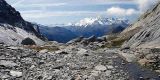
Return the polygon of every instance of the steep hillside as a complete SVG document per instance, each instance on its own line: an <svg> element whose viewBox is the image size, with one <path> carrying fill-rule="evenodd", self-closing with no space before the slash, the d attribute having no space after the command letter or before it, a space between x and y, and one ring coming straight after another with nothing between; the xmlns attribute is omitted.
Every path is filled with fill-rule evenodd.
<svg viewBox="0 0 160 80"><path fill-rule="evenodd" d="M121 38L129 40L130 41L125 42L122 47L129 47L133 48L137 47L146 48L154 48L158 47L159 49L160 45L160 2L158 3L154 6L154 7L150 9L140 17L138 21L123 31L120 36Z"/></svg>
<svg viewBox="0 0 160 80"><path fill-rule="evenodd" d="M39 40L41 39L44 39L42 35L39 33L38 26L35 25L31 23L24 20L21 16L19 12L17 11L4 0L0 0L0 40L1 40L0 42L3 43L14 45L20 44L23 39L27 37L29 37L35 40L37 43L38 44L44 41ZM39 37L40 39L38 39Z"/></svg>

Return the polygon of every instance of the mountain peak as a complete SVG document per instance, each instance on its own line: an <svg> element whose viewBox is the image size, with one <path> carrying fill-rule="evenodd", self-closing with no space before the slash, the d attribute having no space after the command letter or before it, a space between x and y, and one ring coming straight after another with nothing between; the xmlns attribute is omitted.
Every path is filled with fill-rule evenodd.
<svg viewBox="0 0 160 80"><path fill-rule="evenodd" d="M93 23L99 19L96 18L85 18L81 20L74 25L79 26L85 26L93 24Z"/></svg>
<svg viewBox="0 0 160 80"><path fill-rule="evenodd" d="M129 24L129 20L125 19L117 18L109 18L101 17L97 17L95 18L85 18L74 24L76 26L81 26L86 27L90 25L106 25L119 24L126 23L124 24ZM73 23L70 23L70 25L73 25Z"/></svg>

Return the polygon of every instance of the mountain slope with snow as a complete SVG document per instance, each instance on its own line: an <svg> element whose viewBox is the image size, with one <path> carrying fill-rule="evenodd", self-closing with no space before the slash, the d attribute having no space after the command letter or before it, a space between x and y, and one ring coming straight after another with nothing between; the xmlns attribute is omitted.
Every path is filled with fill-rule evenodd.
<svg viewBox="0 0 160 80"><path fill-rule="evenodd" d="M74 24L70 24L64 27L70 30L80 36L89 37L93 35L97 36L97 37L109 34L110 32L111 34L113 30L115 34L116 33L120 32L124 29L129 25L129 21L125 19L120 19L116 18L118 19L110 18L86 18L82 20L81 20L78 22Z"/></svg>

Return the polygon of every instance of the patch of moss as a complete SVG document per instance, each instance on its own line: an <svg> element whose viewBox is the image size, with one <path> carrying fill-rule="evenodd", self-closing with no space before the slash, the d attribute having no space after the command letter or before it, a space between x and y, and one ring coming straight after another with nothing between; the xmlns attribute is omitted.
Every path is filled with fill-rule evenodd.
<svg viewBox="0 0 160 80"><path fill-rule="evenodd" d="M125 39L116 39L111 41L111 46L116 47L121 47L121 45L127 40Z"/></svg>

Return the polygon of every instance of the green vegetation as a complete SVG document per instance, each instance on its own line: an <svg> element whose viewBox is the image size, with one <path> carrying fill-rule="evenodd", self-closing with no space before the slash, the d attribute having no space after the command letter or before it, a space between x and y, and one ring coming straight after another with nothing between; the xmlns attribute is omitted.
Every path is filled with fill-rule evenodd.
<svg viewBox="0 0 160 80"><path fill-rule="evenodd" d="M126 40L127 39L122 39L118 38L111 41L111 46L116 47L121 47L121 46Z"/></svg>
<svg viewBox="0 0 160 80"><path fill-rule="evenodd" d="M112 35L108 37L107 40L109 42L102 47L113 48L117 48L121 47L121 45L128 39L124 39L117 37L116 35Z"/></svg>

